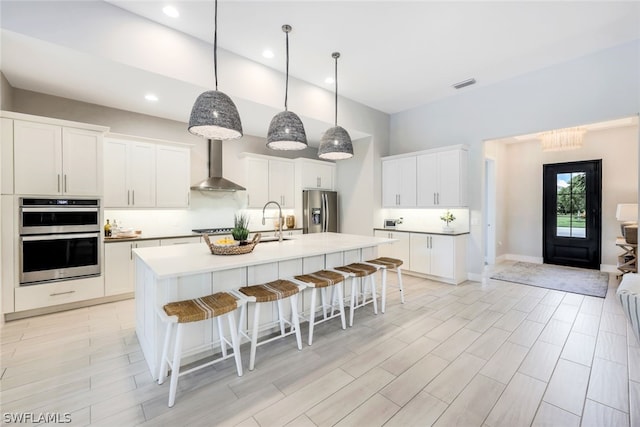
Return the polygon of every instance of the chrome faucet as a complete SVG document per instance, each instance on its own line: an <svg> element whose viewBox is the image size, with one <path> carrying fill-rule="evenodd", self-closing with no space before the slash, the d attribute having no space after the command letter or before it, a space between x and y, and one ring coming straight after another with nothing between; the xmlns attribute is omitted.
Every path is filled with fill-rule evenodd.
<svg viewBox="0 0 640 427"><path fill-rule="evenodd" d="M265 225L265 211L266 207L270 204L275 204L278 208L279 212L278 221L278 226L276 230L278 234L279 240L279 242L282 242L283 237L282 230L282 218L283 220L281 207L277 202L273 201L269 201L264 205L263 209L262 218L262 225Z"/></svg>

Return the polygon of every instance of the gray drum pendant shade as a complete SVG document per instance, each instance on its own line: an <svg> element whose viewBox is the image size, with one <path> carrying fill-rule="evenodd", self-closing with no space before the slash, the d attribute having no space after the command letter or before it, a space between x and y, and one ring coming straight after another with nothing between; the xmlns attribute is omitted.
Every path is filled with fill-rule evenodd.
<svg viewBox="0 0 640 427"><path fill-rule="evenodd" d="M337 85L337 60L340 56L340 52L335 52L331 54L335 61L335 126L327 130L322 137L318 151L319 158L329 160L343 160L353 157L353 145L349 134L345 129L337 125L337 114L338 98Z"/></svg>
<svg viewBox="0 0 640 427"><path fill-rule="evenodd" d="M222 92L215 90L203 92L197 99L192 109L189 124L189 131L194 134L209 139L222 140L235 139L243 136L242 126L239 114L236 107L231 98Z"/></svg>
<svg viewBox="0 0 640 427"><path fill-rule="evenodd" d="M231 98L222 92L218 91L217 66L217 0L215 2L214 25L214 64L215 90L207 91L198 96L191 111L190 119L188 129L191 133L208 139L223 140L234 139L242 137L243 133L240 117L237 109Z"/></svg>
<svg viewBox="0 0 640 427"><path fill-rule="evenodd" d="M286 35L286 75L285 98L285 110L275 115L271 121L269 126L267 138L267 147L276 150L301 150L307 148L307 139L303 124L299 116L292 112L288 111L287 105L288 93L289 46L288 38L288 34L293 28L288 25L283 25L282 28Z"/></svg>

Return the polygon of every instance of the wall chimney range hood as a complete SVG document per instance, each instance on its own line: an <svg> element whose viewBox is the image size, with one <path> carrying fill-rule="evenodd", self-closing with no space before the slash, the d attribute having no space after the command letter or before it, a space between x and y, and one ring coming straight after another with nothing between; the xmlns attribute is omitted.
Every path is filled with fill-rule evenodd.
<svg viewBox="0 0 640 427"><path fill-rule="evenodd" d="M222 167L222 140L210 140L208 145L209 163L209 177L198 184L191 187L192 190L217 191L232 192L245 190L247 189L222 177L223 168Z"/></svg>

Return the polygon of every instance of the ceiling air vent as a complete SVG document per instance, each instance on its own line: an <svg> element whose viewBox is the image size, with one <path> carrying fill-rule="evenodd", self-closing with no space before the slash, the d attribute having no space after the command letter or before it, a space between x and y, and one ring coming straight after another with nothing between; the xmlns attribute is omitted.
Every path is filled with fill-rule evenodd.
<svg viewBox="0 0 640 427"><path fill-rule="evenodd" d="M465 80L457 83L452 86L456 89L460 89L464 87L472 85L476 83L476 81L474 78L470 78L470 79Z"/></svg>

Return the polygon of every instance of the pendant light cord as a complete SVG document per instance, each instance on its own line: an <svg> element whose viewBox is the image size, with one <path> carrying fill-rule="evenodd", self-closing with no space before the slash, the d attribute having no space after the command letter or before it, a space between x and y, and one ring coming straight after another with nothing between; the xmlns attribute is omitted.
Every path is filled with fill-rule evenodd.
<svg viewBox="0 0 640 427"><path fill-rule="evenodd" d="M337 126L338 106L338 81L337 68L338 56L340 55L334 55L335 61L335 117L334 126L338 127Z"/></svg>
<svg viewBox="0 0 640 427"><path fill-rule="evenodd" d="M288 31L285 31L286 37L286 75L285 94L285 98L284 103L285 107L285 111L288 111L288 89L289 67L289 42Z"/></svg>
<svg viewBox="0 0 640 427"><path fill-rule="evenodd" d="M217 66L217 4L218 4L217 0L216 0L214 4L215 4L214 9L214 65L215 87L216 92L218 89Z"/></svg>

